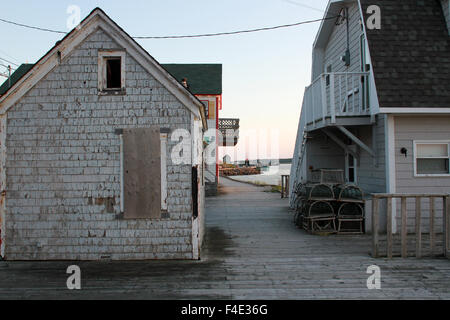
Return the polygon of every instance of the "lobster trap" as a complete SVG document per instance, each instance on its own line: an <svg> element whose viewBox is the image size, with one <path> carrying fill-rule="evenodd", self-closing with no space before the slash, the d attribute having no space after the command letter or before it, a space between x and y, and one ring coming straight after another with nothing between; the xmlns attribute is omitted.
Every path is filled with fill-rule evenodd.
<svg viewBox="0 0 450 320"><path fill-rule="evenodd" d="M336 184L318 183L299 184L295 189L296 198L294 207L296 212L294 216L294 223L299 227L307 231L315 234L332 233L348 233L359 234L364 233L364 221L365 217L364 208L363 191L358 187L354 185L340 183Z"/></svg>

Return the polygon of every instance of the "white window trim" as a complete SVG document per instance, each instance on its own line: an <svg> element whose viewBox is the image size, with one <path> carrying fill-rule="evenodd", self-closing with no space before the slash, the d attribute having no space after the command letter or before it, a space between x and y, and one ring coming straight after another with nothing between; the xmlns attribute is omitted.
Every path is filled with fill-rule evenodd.
<svg viewBox="0 0 450 320"><path fill-rule="evenodd" d="M414 177L450 177L450 172L446 174L421 174L417 173L417 159L448 159L450 160L450 140L415 140L413 141L414 165ZM421 157L419 158L417 155L417 145L419 145L420 144L446 144L448 145L447 150L448 154L447 157Z"/></svg>
<svg viewBox="0 0 450 320"><path fill-rule="evenodd" d="M120 140L120 212L124 214L124 151L123 134L120 134L119 138Z"/></svg>
<svg viewBox="0 0 450 320"><path fill-rule="evenodd" d="M348 183L355 184L355 186L358 182L358 165L357 158L353 156L353 164L351 167L349 161L349 157L351 154L347 152L345 155L345 179L347 182ZM354 181L352 182L349 181L350 175L349 177L349 172L350 168L352 168L354 172Z"/></svg>
<svg viewBox="0 0 450 320"><path fill-rule="evenodd" d="M168 196L167 183L167 146L168 134L162 134L160 135L161 143L161 210L166 211L168 210L168 205L167 200Z"/></svg>
<svg viewBox="0 0 450 320"><path fill-rule="evenodd" d="M125 62L126 58L126 52L123 50L98 50L98 95L113 94L122 94L126 92L126 84L125 82L126 78L126 68L125 70L126 64ZM121 89L111 89L107 88L106 77L106 60L109 58L121 58Z"/></svg>

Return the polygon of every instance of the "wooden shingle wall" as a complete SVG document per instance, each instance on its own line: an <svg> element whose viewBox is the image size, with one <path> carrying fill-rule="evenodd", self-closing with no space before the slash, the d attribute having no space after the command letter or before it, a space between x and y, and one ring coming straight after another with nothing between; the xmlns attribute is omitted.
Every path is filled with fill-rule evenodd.
<svg viewBox="0 0 450 320"><path fill-rule="evenodd" d="M97 90L97 65L98 49L121 49L103 30L98 29L8 111L7 134L7 214L6 229L7 237L6 254L8 259L170 259L192 259L191 164L176 165L171 162L171 150L178 142L167 140L167 213L159 219L128 220L121 217L120 202L120 139L114 130L156 126L173 130L182 128L191 131L191 114L178 100L128 54L126 58L126 95L108 96L99 96Z"/></svg>

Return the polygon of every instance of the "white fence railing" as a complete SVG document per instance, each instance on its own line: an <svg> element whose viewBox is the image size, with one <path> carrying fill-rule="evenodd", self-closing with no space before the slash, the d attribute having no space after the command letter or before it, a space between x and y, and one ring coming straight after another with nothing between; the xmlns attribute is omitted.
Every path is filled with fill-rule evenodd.
<svg viewBox="0 0 450 320"><path fill-rule="evenodd" d="M369 72L353 72L351 73L325 73L318 77L310 86L306 88L303 106L305 108L306 124L315 124L319 121L325 121L326 118L330 118L332 123L336 123L336 117L345 116L359 116L370 115L369 92Z"/></svg>

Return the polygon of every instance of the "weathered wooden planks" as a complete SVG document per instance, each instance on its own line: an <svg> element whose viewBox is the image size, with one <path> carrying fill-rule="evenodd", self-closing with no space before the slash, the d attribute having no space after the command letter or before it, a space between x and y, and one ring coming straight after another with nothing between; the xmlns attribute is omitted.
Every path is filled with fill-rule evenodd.
<svg viewBox="0 0 450 320"><path fill-rule="evenodd" d="M423 254L423 233L422 218L423 214L422 199L426 197L429 201L429 252L432 257L434 253L436 232L434 223L436 210L435 203L436 198L443 198L444 237L444 255L449 256L448 248L450 247L449 223L450 215L449 196L440 194L373 194L372 223L372 243L372 251L374 257L380 257L379 236L379 225L378 221L379 217L379 213L378 202L382 199L386 199L387 203L387 211L386 215L387 219L386 225L387 229L386 242L386 256L391 259L393 255L393 246L392 223L393 209L392 202L396 197L401 199L400 217L401 219L400 239L401 245L401 254L402 258L408 257L408 238L407 198L414 198L415 202L415 237L414 241L415 245L415 256L420 259Z"/></svg>
<svg viewBox="0 0 450 320"><path fill-rule="evenodd" d="M128 219L160 218L161 214L161 161L160 156L161 152L160 131L159 127L155 126L149 128L142 128L124 129L123 134L124 179L124 217Z"/></svg>

